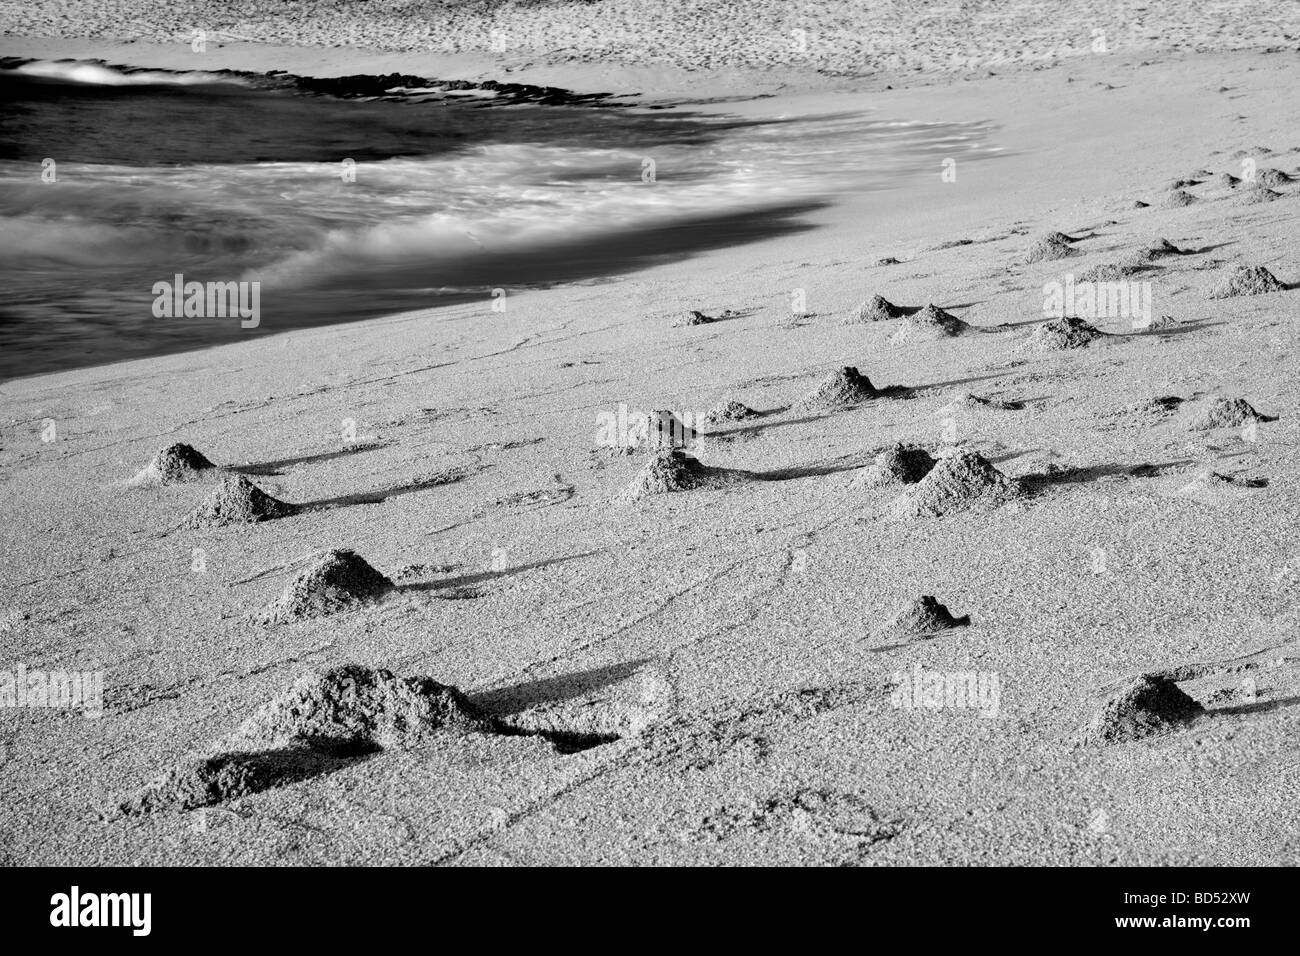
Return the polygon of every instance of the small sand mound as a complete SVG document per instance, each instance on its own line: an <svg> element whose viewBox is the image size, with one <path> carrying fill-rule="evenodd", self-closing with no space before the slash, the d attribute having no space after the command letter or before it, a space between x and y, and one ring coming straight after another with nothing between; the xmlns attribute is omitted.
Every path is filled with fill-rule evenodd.
<svg viewBox="0 0 1300 956"><path fill-rule="evenodd" d="M983 408L999 410L1021 410L1025 407L1022 402L1005 400L981 396L968 392L962 392L944 407L951 410L960 409L978 409Z"/></svg>
<svg viewBox="0 0 1300 956"><path fill-rule="evenodd" d="M1171 191L1161 204L1162 208L1181 208L1189 206L1197 202L1197 198L1183 189Z"/></svg>
<svg viewBox="0 0 1300 956"><path fill-rule="evenodd" d="M877 260L875 264L877 266L885 266L902 264L896 257L889 256Z"/></svg>
<svg viewBox="0 0 1300 956"><path fill-rule="evenodd" d="M925 477L935 465L935 459L923 448L899 443L877 455L873 463L864 470L857 482L864 487L888 487L905 484L915 484Z"/></svg>
<svg viewBox="0 0 1300 956"><path fill-rule="evenodd" d="M969 324L942 309L930 304L918 312L906 318L901 328L893 336L894 340L923 339L933 339L957 336L972 329Z"/></svg>
<svg viewBox="0 0 1300 956"><path fill-rule="evenodd" d="M688 426L672 411L660 409L654 411L647 416L645 438L642 444L647 450L655 451L665 448L688 448L696 437L694 429Z"/></svg>
<svg viewBox="0 0 1300 956"><path fill-rule="evenodd" d="M1137 274L1141 271L1138 265L1125 263L1104 263L1093 266L1077 276L1077 282L1110 282L1119 281Z"/></svg>
<svg viewBox="0 0 1300 956"><path fill-rule="evenodd" d="M836 408L849 407L877 397L879 393L866 376L859 373L856 367L844 366L829 375L799 403L805 408Z"/></svg>
<svg viewBox="0 0 1300 956"><path fill-rule="evenodd" d="M205 501L185 519L185 526L191 528L221 527L236 524L249 524L294 515L298 510L297 506L279 500L267 494L242 475L226 477Z"/></svg>
<svg viewBox="0 0 1300 956"><path fill-rule="evenodd" d="M704 417L704 423L708 425L716 425L745 420L760 416L757 411L736 400L727 400L710 410Z"/></svg>
<svg viewBox="0 0 1300 956"><path fill-rule="evenodd" d="M1261 184L1257 184L1252 188L1239 192L1232 200L1232 205L1246 206L1272 202L1282 197L1283 195Z"/></svg>
<svg viewBox="0 0 1300 956"><path fill-rule="evenodd" d="M712 323L718 319L702 312L694 310L689 310L679 323L679 325L684 327L695 326Z"/></svg>
<svg viewBox="0 0 1300 956"><path fill-rule="evenodd" d="M1227 427L1239 427L1251 422L1269 422L1277 418L1263 415L1257 411L1247 402L1241 398L1213 395L1184 408L1182 414L1183 423L1191 430L1202 431Z"/></svg>
<svg viewBox="0 0 1300 956"><path fill-rule="evenodd" d="M1165 187L1167 191L1172 191L1179 190L1201 184L1203 180L1194 178L1181 178L1170 181Z"/></svg>
<svg viewBox="0 0 1300 956"><path fill-rule="evenodd" d="M1210 182L1215 188L1234 189L1241 183L1241 179L1227 172L1223 172L1217 176Z"/></svg>
<svg viewBox="0 0 1300 956"><path fill-rule="evenodd" d="M1286 290L1286 285L1281 282L1267 269L1261 266L1239 266L1210 293L1209 297L1213 299L1264 294Z"/></svg>
<svg viewBox="0 0 1300 956"><path fill-rule="evenodd" d="M872 636L876 642L903 641L935 634L958 627L968 626L971 620L970 616L954 617L945 605L939 603L934 596L926 595L907 602L892 618L873 631Z"/></svg>
<svg viewBox="0 0 1300 956"><path fill-rule="evenodd" d="M376 570L364 559L351 550L334 549L327 552L314 564L291 581L279 598L258 616L263 623L286 623L338 613L377 599L394 587L393 582Z"/></svg>
<svg viewBox="0 0 1300 956"><path fill-rule="evenodd" d="M644 497L674 493L709 487L716 487L726 482L728 476L719 469L709 468L687 453L675 448L661 450L645 464L623 493L622 501L635 501Z"/></svg>
<svg viewBox="0 0 1300 956"><path fill-rule="evenodd" d="M939 460L923 479L911 488L895 503L893 512L896 517L909 518L937 517L977 509L983 510L1003 504L1024 495L1024 489L1019 481L1007 477L977 453L963 451Z"/></svg>
<svg viewBox="0 0 1300 956"><path fill-rule="evenodd" d="M1181 485L1173 492L1177 496L1209 504L1215 504L1247 497L1267 485L1266 481L1262 479L1225 475L1208 468L1198 472L1191 481Z"/></svg>
<svg viewBox="0 0 1300 956"><path fill-rule="evenodd" d="M1076 317L1063 318L1050 320L1037 327L1030 335L1028 343L1031 348L1041 351L1059 351L1086 347L1096 340L1102 338L1104 334L1091 325Z"/></svg>
<svg viewBox="0 0 1300 956"><path fill-rule="evenodd" d="M1026 255L1026 262L1032 263L1066 258L1074 253L1072 243L1080 241L1059 232L1051 232L1037 238L1030 247Z"/></svg>
<svg viewBox="0 0 1300 956"><path fill-rule="evenodd" d="M188 758L154 780L115 808L112 815L132 815L169 810L187 810L220 803L319 775L344 766L353 759L385 748L410 746L441 730L487 730L492 724L459 690L424 677L399 678L387 671L348 664L322 672L302 674L285 694L261 707L231 735L214 746L211 753Z"/></svg>
<svg viewBox="0 0 1300 956"><path fill-rule="evenodd" d="M874 295L862 305L847 319L850 324L884 321L900 318L909 314L914 310L898 306L879 295Z"/></svg>
<svg viewBox="0 0 1300 956"><path fill-rule="evenodd" d="M1138 250L1133 257L1136 262L1148 262L1174 255L1182 255L1186 252L1163 238L1158 239Z"/></svg>
<svg viewBox="0 0 1300 956"><path fill-rule="evenodd" d="M1286 185L1296 181L1296 178L1281 170L1272 168L1258 171L1255 178L1255 182L1260 186L1265 187L1273 187Z"/></svg>
<svg viewBox="0 0 1300 956"><path fill-rule="evenodd" d="M1145 323L1137 322L1134 323L1134 329L1149 332L1168 331L1178 327L1182 324L1178 319L1168 315L1160 315Z"/></svg>
<svg viewBox="0 0 1300 956"><path fill-rule="evenodd" d="M143 486L150 485L166 485L198 481L205 477L204 473L212 470L217 467L201 453L188 444L176 443L163 448L148 465L131 480L131 484Z"/></svg>
<svg viewBox="0 0 1300 956"><path fill-rule="evenodd" d="M1203 707L1170 680L1152 675L1140 675L1117 690L1103 702L1079 735L1082 743L1113 744L1137 740L1172 731L1188 723L1204 712Z"/></svg>

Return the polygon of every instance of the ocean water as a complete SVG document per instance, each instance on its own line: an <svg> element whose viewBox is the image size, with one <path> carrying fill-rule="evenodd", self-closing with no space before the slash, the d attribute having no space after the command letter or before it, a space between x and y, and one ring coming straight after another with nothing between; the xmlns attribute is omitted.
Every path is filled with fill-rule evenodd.
<svg viewBox="0 0 1300 956"><path fill-rule="evenodd" d="M480 299L487 308L494 291L592 280L707 249L806 227L802 216L844 190L885 189L945 158L982 159L998 153L986 124L927 124L859 114L753 122L688 112L589 105L494 104L478 91L454 98L414 91L382 97L336 98L217 74L123 71L95 63L35 62L0 70L0 282L0 379L203 347L286 330L348 321L444 303ZM155 283L188 281L259 283L257 326L229 316L157 315Z"/></svg>

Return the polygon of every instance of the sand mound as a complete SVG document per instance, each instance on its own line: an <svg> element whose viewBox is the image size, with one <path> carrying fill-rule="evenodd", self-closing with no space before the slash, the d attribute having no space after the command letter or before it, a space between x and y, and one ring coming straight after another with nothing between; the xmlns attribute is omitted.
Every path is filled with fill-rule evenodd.
<svg viewBox="0 0 1300 956"><path fill-rule="evenodd" d="M954 617L945 605L939 603L934 596L925 595L908 602L893 615L889 620L873 631L872 638L878 642L907 640L930 635L970 624L970 616Z"/></svg>
<svg viewBox="0 0 1300 956"><path fill-rule="evenodd" d="M907 491L893 506L894 517L911 518L937 517L977 509L989 509L1023 496L1024 490L1019 481L1006 477L978 453L963 451L939 460L923 479Z"/></svg>
<svg viewBox="0 0 1300 956"><path fill-rule="evenodd" d="M895 305L879 295L874 295L862 305L847 319L850 324L884 321L900 318L909 314L914 310Z"/></svg>
<svg viewBox="0 0 1300 956"><path fill-rule="evenodd" d="M1232 200L1233 205L1245 206L1271 202L1280 199L1283 195L1261 184L1257 184L1248 190L1241 191Z"/></svg>
<svg viewBox="0 0 1300 956"><path fill-rule="evenodd" d="M209 472L217 467L201 453L188 444L176 443L161 449L154 458L144 469L131 479L131 484L140 486L177 484L200 480L205 477L204 473Z"/></svg>
<svg viewBox="0 0 1300 956"><path fill-rule="evenodd" d="M1261 266L1238 266L1223 282L1210 292L1209 297L1213 299L1264 294L1286 290L1286 285L1281 282L1268 270Z"/></svg>
<svg viewBox="0 0 1300 956"><path fill-rule="evenodd" d="M1143 263L1174 255L1182 255L1186 252L1163 238L1158 239L1138 250L1133 256L1134 262Z"/></svg>
<svg viewBox="0 0 1300 956"><path fill-rule="evenodd" d="M1086 347L1096 340L1102 338L1104 334L1091 325L1076 317L1066 317L1048 321L1037 327L1030 336L1028 342L1030 347L1040 351L1059 351Z"/></svg>
<svg viewBox="0 0 1300 956"><path fill-rule="evenodd" d="M648 496L667 494L708 487L716 487L727 482L728 476L723 470L710 468L702 464L695 458L679 449L663 449L647 462L622 494L622 501L635 501Z"/></svg>
<svg viewBox="0 0 1300 956"><path fill-rule="evenodd" d="M1179 190L1201 184L1203 180L1194 178L1182 178L1173 180L1166 184L1166 191L1172 191Z"/></svg>
<svg viewBox="0 0 1300 956"><path fill-rule="evenodd" d="M1140 675L1110 695L1101 705L1079 735L1083 743L1113 744L1136 740L1168 732L1188 723L1204 712L1202 706L1170 680L1152 675Z"/></svg>
<svg viewBox="0 0 1300 956"><path fill-rule="evenodd" d="M258 709L236 732L213 747L216 752L187 759L154 780L114 809L117 814L129 815L208 806L302 780L346 766L349 761L384 748L409 746L442 729L489 730L490 723L459 690L424 677L399 678L386 671L348 664L322 672L302 674L285 694Z"/></svg>
<svg viewBox="0 0 1300 956"><path fill-rule="evenodd" d="M1225 475L1207 467L1198 472L1191 481L1181 485L1173 492L1177 496L1209 504L1216 504L1229 500L1238 500L1249 496L1268 484L1262 479Z"/></svg>
<svg viewBox="0 0 1300 956"><path fill-rule="evenodd" d="M325 552L319 560L289 583L280 597L258 616L263 623L284 623L338 613L375 600L394 587L393 583L352 550L335 549Z"/></svg>
<svg viewBox="0 0 1300 956"><path fill-rule="evenodd" d="M849 407L879 396L878 392L867 377L859 373L856 367L844 366L829 375L799 403L804 408L836 408Z"/></svg>
<svg viewBox="0 0 1300 956"><path fill-rule="evenodd" d="M957 336L972 329L969 324L942 309L930 304L918 312L905 318L903 325L892 338L899 341L911 339L933 339Z"/></svg>
<svg viewBox="0 0 1300 956"><path fill-rule="evenodd" d="M1255 178L1255 182L1260 186L1265 187L1273 187L1285 185L1296 181L1296 178L1281 170L1272 168L1258 171Z"/></svg>
<svg viewBox="0 0 1300 956"><path fill-rule="evenodd" d="M481 729L488 723L460 691L426 677L398 678L388 671L347 664L321 672L307 673L298 678L286 693L264 705L238 728L230 742L261 748L306 745L329 752L363 752L367 749L408 746L443 728Z"/></svg>
<svg viewBox="0 0 1300 956"><path fill-rule="evenodd" d="M679 325L684 327L695 326L716 322L717 318L708 315L702 312L691 309L679 323Z"/></svg>
<svg viewBox="0 0 1300 956"><path fill-rule="evenodd" d="M688 448L695 438L695 430L689 427L672 411L660 409L647 415L645 437L640 446L647 450L654 451L667 448Z"/></svg>
<svg viewBox="0 0 1300 956"><path fill-rule="evenodd" d="M1217 176L1210 182L1215 188L1234 189L1241 183L1241 179L1230 173L1224 172Z"/></svg>
<svg viewBox="0 0 1300 956"><path fill-rule="evenodd" d="M279 500L265 493L243 475L227 476L205 501L185 519L184 526L192 528L220 527L229 525L254 523L292 515L299 510L296 506Z"/></svg>
<svg viewBox="0 0 1300 956"><path fill-rule="evenodd" d="M1074 253L1072 243L1080 241L1061 232L1051 232L1037 238L1027 251L1026 262L1032 263L1066 258Z"/></svg>
<svg viewBox="0 0 1300 956"><path fill-rule="evenodd" d="M711 409L704 417L704 424L715 425L746 420L760 416L757 411L736 400L727 400Z"/></svg>
<svg viewBox="0 0 1300 956"><path fill-rule="evenodd" d="M1213 395L1184 407L1182 414L1183 422L1188 429L1201 431L1227 427L1239 427L1250 422L1269 422L1277 418L1263 415L1241 398Z"/></svg>
<svg viewBox="0 0 1300 956"><path fill-rule="evenodd" d="M923 448L899 443L877 455L872 465L865 468L857 483L864 487L888 487L903 484L916 484L935 466L935 459Z"/></svg>
<svg viewBox="0 0 1300 956"><path fill-rule="evenodd" d="M1168 194L1161 204L1162 208L1180 208L1192 205L1193 203L1197 202L1197 198L1184 190L1178 189Z"/></svg>
<svg viewBox="0 0 1300 956"><path fill-rule="evenodd" d="M1121 280L1139 273L1141 269L1138 265L1126 263L1104 263L1093 266L1077 276L1077 281L1082 282L1112 282Z"/></svg>
<svg viewBox="0 0 1300 956"><path fill-rule="evenodd" d="M962 392L944 407L951 410L962 409L977 409L984 408L998 410L1022 410L1024 406L1023 402L1005 400L981 396L968 392Z"/></svg>
<svg viewBox="0 0 1300 956"><path fill-rule="evenodd" d="M1162 314L1145 323L1135 323L1134 328L1143 331L1153 332L1160 331L1167 331L1176 328L1182 324L1179 320L1171 316Z"/></svg>
<svg viewBox="0 0 1300 956"><path fill-rule="evenodd" d="M899 443L882 451L863 471L856 483L866 488L887 488L894 485L914 485L924 478L935 465L935 459L922 447Z"/></svg>

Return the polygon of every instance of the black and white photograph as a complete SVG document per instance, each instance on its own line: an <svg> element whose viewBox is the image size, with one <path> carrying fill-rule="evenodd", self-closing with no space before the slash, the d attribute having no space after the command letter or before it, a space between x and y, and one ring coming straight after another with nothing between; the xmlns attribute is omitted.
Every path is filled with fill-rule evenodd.
<svg viewBox="0 0 1300 956"><path fill-rule="evenodd" d="M0 865L67 873L333 867L348 886L362 868L859 868L960 871L1061 868L1168 874L1163 902L1125 884L1086 910L1117 939L1162 924L1246 946L1252 922L1245 884L1213 871L1300 864L1300 94L1300 4L1287 0L0 0ZM35 922L149 935L146 902L68 877ZM1175 911L1186 888L1223 895L1204 914Z"/></svg>

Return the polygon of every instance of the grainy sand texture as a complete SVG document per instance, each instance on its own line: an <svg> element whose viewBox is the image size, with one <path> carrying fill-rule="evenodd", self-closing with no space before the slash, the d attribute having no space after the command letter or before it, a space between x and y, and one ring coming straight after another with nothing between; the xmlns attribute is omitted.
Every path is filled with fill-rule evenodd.
<svg viewBox="0 0 1300 956"><path fill-rule="evenodd" d="M617 94L623 106L739 122L814 120L978 125L988 156L950 161L956 138L914 153L849 153L850 173L891 162L889 181L838 185L780 229L685 247L688 231L625 270L518 285L507 269L445 305L314 328L263 327L229 344L0 381L0 704L0 862L8 864L351 864L1252 865L1300 863L1300 457L1300 5L1289 3L755 2L335 3L0 2L0 56L92 59L130 67L487 79Z"/></svg>

